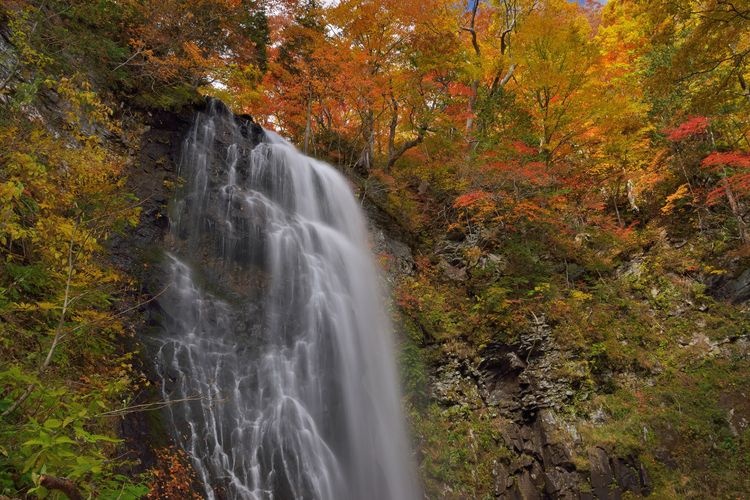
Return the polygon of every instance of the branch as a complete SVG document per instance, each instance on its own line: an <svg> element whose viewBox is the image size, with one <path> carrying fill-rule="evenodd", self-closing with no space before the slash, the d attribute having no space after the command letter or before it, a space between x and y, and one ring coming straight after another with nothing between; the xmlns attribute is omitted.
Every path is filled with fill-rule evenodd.
<svg viewBox="0 0 750 500"><path fill-rule="evenodd" d="M45 474L40 476L40 484L47 489L60 491L66 495L71 500L83 500L82 496L74 482L69 479L50 476Z"/></svg>
<svg viewBox="0 0 750 500"><path fill-rule="evenodd" d="M149 411L158 410L174 404L193 401L197 401L206 399L215 402L222 402L227 400L225 399L213 399L200 396L191 396L185 398L167 401L165 400L135 405L130 406L97 414L96 417L104 417L123 416L132 413L136 413L144 411Z"/></svg>
<svg viewBox="0 0 750 500"><path fill-rule="evenodd" d="M418 130L417 137L403 144L389 156L387 167L389 168L393 166L398 159L408 150L422 143L428 130L428 125L421 125Z"/></svg>
<svg viewBox="0 0 750 500"><path fill-rule="evenodd" d="M114 319L124 315L156 300L168 290L172 286L169 284L156 294L146 300L139 302L128 308L117 312L105 318L95 321L91 321L79 324L61 336L61 340L69 335L74 333L84 328L96 325L103 322L109 322Z"/></svg>
<svg viewBox="0 0 750 500"><path fill-rule="evenodd" d="M477 35L475 27L475 23L477 12L479 5L479 0L474 0L471 13L471 18L470 22L469 27L462 27L461 29L470 33L472 37L472 44L475 52L478 57L480 54L480 48L478 44Z"/></svg>
<svg viewBox="0 0 750 500"><path fill-rule="evenodd" d="M490 95L494 95L497 89L504 87L508 83L512 77L517 66L514 62L509 68L505 76L500 80L500 72L498 72L491 86Z"/></svg>

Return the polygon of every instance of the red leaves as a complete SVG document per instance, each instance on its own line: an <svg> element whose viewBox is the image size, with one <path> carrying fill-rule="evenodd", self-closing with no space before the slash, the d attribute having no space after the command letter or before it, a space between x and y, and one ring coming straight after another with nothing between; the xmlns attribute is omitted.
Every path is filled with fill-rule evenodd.
<svg viewBox="0 0 750 500"><path fill-rule="evenodd" d="M730 188L736 195L745 196L750 193L750 171L744 169L750 169L750 154L738 151L731 151L729 152L714 152L710 154L702 160L701 165L711 170L717 171L723 175L726 175L725 182L723 182L716 188L708 193L706 200L707 205L713 205L717 203L722 196L726 194L727 188ZM723 167L729 167L741 170L732 172L723 172Z"/></svg>
<svg viewBox="0 0 750 500"><path fill-rule="evenodd" d="M673 129L665 130L667 140L674 142L678 142L697 135L703 134L708 129L709 123L709 118L702 116L692 116L684 123Z"/></svg>
<svg viewBox="0 0 750 500"><path fill-rule="evenodd" d="M460 82L450 82L448 85L448 92L450 96L457 97L468 97L473 95L473 91L469 86Z"/></svg>
<svg viewBox="0 0 750 500"><path fill-rule="evenodd" d="M706 167L727 166L739 168L750 168L750 154L742 152L732 151L734 152L714 152L712 153L702 160L702 165Z"/></svg>
<svg viewBox="0 0 750 500"><path fill-rule="evenodd" d="M514 141L512 144L512 148L518 153L524 155L535 155L537 152L537 150L527 145L521 141Z"/></svg>
<svg viewBox="0 0 750 500"><path fill-rule="evenodd" d="M744 172L726 178L726 184L723 183L707 194L706 199L706 204L710 206L717 204L721 197L727 193L727 186L729 186L736 196L745 197L750 191L750 173Z"/></svg>
<svg viewBox="0 0 750 500"><path fill-rule="evenodd" d="M477 190L459 196L454 200L453 207L456 208L466 208L471 206L478 202L483 201L489 200L492 196L490 194L482 190Z"/></svg>

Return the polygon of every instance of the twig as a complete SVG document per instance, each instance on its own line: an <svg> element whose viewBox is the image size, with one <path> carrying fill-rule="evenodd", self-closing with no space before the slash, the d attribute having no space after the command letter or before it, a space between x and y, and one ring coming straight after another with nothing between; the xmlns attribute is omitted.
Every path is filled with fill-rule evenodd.
<svg viewBox="0 0 750 500"><path fill-rule="evenodd" d="M226 401L226 398L222 399L213 399L202 396L190 396L190 397L174 400L167 401L165 400L154 402L135 405L130 406L115 410L104 412L94 415L96 417L106 417L123 416L132 413L137 413L143 411L152 411L161 409L174 404L192 401L208 400L222 402Z"/></svg>

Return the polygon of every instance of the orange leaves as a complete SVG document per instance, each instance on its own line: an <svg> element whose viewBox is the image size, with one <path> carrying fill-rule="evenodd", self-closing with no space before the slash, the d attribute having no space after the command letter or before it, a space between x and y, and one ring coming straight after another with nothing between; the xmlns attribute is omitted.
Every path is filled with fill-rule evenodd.
<svg viewBox="0 0 750 500"><path fill-rule="evenodd" d="M516 183L520 182L534 186L549 186L553 184L554 178L548 166L544 162L538 161L523 161L513 158L503 161L491 161L486 164L485 171L496 174L500 179ZM517 141L513 146L514 149L521 148L525 148L521 150L537 152Z"/></svg>
<svg viewBox="0 0 750 500"><path fill-rule="evenodd" d="M476 190L457 197L454 201L453 206L455 208L466 208L479 204L477 203L485 202L491 199L491 195L483 190Z"/></svg>
<svg viewBox="0 0 750 500"><path fill-rule="evenodd" d="M449 94L453 97L469 97L473 95L472 89L467 85L463 83L459 82L451 82L448 86L448 90Z"/></svg>
<svg viewBox="0 0 750 500"><path fill-rule="evenodd" d="M135 70L135 77L148 79L151 86L155 83L173 85L204 82L209 79L218 80L226 84L224 75L230 67L238 65L244 66L257 65L262 58L262 48L255 39L262 36L265 16L256 7L240 0L195 0L189 3L178 0L162 0L158 2L140 2L133 0L124 0L132 10L135 19L127 29L132 55L118 67L129 67Z"/></svg>
<svg viewBox="0 0 750 500"><path fill-rule="evenodd" d="M496 222L499 216L497 203L495 197L490 193L480 189L459 196L454 200L453 207L464 211L467 218L467 223L469 218L475 222L487 223L494 220Z"/></svg>
<svg viewBox="0 0 750 500"><path fill-rule="evenodd" d="M183 450L172 448L165 448L156 451L156 466L150 471L153 479L150 485L150 491L146 497L147 500L153 500L171 498L177 498L189 500L200 498L193 487L196 480L194 471L187 455Z"/></svg>
<svg viewBox="0 0 750 500"><path fill-rule="evenodd" d="M667 140L674 142L678 142L705 133L709 125L709 119L703 116L693 116L683 123L674 129L665 130Z"/></svg>
<svg viewBox="0 0 750 500"><path fill-rule="evenodd" d="M523 200L513 205L513 215L516 220L523 219L530 222L549 221L549 211L538 203L531 200Z"/></svg>
<svg viewBox="0 0 750 500"><path fill-rule="evenodd" d="M344 0L336 3L288 2L292 6L274 12L271 24L275 29L271 52L272 58L264 84L269 100L251 111L254 115L262 115L296 142L311 145L313 150L349 161L360 160L367 170L386 164L390 168L404 153L402 147L451 125L448 109L454 101L464 101L471 89L454 79L457 47L451 43L456 37L447 0L430 0L415 3L396 0L374 1ZM463 112L465 104L454 109Z"/></svg>
<svg viewBox="0 0 750 500"><path fill-rule="evenodd" d="M721 184L713 190L708 193L706 197L706 204L710 206L717 204L722 196L727 195L728 188L732 190L735 196L743 197L750 194L750 172L742 172L725 178Z"/></svg>
<svg viewBox="0 0 750 500"><path fill-rule="evenodd" d="M674 212L679 202L685 199L689 196L689 186L686 184L681 184L677 190L666 198L666 202L664 206L662 206L660 210L662 214L668 215Z"/></svg>

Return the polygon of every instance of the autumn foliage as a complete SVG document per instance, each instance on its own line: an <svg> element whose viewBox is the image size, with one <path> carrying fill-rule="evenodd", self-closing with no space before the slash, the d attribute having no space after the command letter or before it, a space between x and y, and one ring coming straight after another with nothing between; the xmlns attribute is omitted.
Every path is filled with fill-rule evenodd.
<svg viewBox="0 0 750 500"><path fill-rule="evenodd" d="M700 135L705 133L709 126L709 122L708 118L700 116L695 116L680 124L677 128L666 130L666 139L672 142L677 142L696 136Z"/></svg>
<svg viewBox="0 0 750 500"><path fill-rule="evenodd" d="M152 480L149 493L145 498L149 500L174 499L196 500L201 498L195 489L196 477L188 456L183 450L169 447L156 450L156 466L151 470Z"/></svg>
<svg viewBox="0 0 750 500"><path fill-rule="evenodd" d="M347 173L361 200L387 213L415 250L416 270L397 285L397 305L410 316L414 344L469 366L487 346L525 341L530 319L543 310L554 324L552 338L576 352L555 368L576 385L576 413L603 377L612 398L629 392L620 382L643 373L658 385L660 372L690 381L696 365L666 368L700 329L725 349L746 333L723 333L742 323L710 315L721 306L708 297L708 286L748 267L750 180L750 9L746 2L674 0L668 2L533 0L454 1L296 0L11 0L0 4L0 261L0 496L44 496L41 474L67 476L86 496L136 498L144 494L143 478L118 476L118 444L108 412L126 403L137 378L132 355L120 347L131 332L119 317L118 300L131 283L106 260L112 237L139 220L138 201L126 193L127 176L138 175L137 152L145 115L188 107L206 95L221 97L234 109L283 134L309 154L326 159ZM473 430L439 442L424 441L427 493L469 498L493 495L496 467L481 469L476 448L460 455L456 443L474 443ZM747 461L741 432L723 430L726 408L688 422L688 435L706 437L699 473L671 460L661 475L680 474L660 492L665 498L718 495L699 481L711 456ZM190 498L195 478L183 451L164 449L150 477L151 498ZM644 393L639 389L628 404L612 405L637 432L621 447L635 452L674 430L695 405L684 405L660 435L644 414ZM441 420L442 408L429 416L452 430L466 414ZM661 394L658 414L684 394ZM493 421L482 443L500 443ZM689 294L673 304L680 286L691 288ZM716 426L697 433L702 420ZM732 481L714 481L714 490Z"/></svg>

